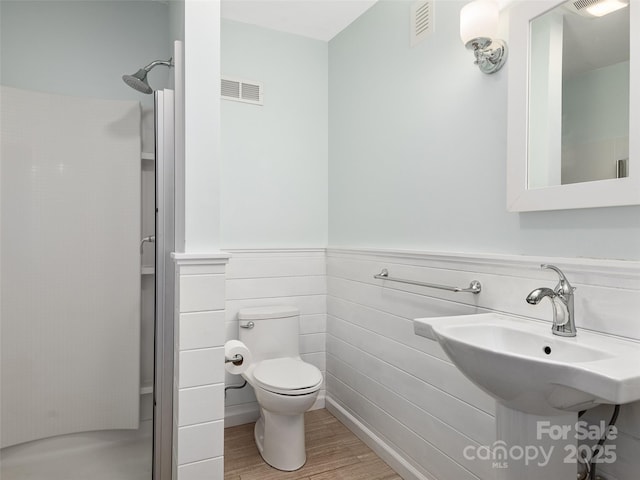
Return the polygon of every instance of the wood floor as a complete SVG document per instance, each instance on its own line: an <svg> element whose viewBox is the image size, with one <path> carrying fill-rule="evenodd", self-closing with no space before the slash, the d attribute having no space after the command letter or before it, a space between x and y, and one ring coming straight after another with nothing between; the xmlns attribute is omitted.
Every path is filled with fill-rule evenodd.
<svg viewBox="0 0 640 480"><path fill-rule="evenodd" d="M305 414L307 461L301 469L294 472L282 472L271 467L263 461L256 447L253 436L254 424L242 425L225 429L224 455L225 471L224 480L403 480L370 449L325 409L311 411Z"/></svg>

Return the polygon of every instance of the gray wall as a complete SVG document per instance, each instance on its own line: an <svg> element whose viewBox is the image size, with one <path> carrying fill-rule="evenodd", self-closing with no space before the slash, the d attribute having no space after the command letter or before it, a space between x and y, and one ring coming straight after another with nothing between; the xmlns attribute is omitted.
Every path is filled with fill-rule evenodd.
<svg viewBox="0 0 640 480"><path fill-rule="evenodd" d="M153 60L170 58L173 48L169 40L169 7L165 3L146 1L2 1L0 5L0 54L1 62L0 81L3 85L44 92L109 99L128 99L141 101L144 106L153 106L153 96L140 94L124 84L120 76L133 73ZM167 67L158 67L149 74L149 83L155 88L163 88L170 78Z"/></svg>
<svg viewBox="0 0 640 480"><path fill-rule="evenodd" d="M471 252L489 252L549 256L577 256L640 260L640 206L529 213L506 213L506 119L508 60L504 70L490 76L482 74L473 64L473 55L465 49L459 38L459 10L465 2L438 1L435 8L435 33L414 48L409 47L409 11L412 1L380 1L329 43L329 245Z"/></svg>
<svg viewBox="0 0 640 480"><path fill-rule="evenodd" d="M260 106L225 100L221 104L221 177L221 231L223 248L284 247L325 247L327 243L327 188L328 136L327 43L316 40L241 23L224 20L221 31L221 65L222 75L264 83L264 105Z"/></svg>

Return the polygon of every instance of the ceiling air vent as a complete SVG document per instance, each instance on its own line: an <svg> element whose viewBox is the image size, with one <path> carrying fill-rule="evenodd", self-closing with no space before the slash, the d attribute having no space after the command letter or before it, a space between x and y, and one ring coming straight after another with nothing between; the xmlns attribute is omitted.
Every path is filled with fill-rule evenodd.
<svg viewBox="0 0 640 480"><path fill-rule="evenodd" d="M416 45L432 32L434 28L433 24L434 20L434 4L433 0L423 1L425 0L420 0L411 6L411 45L412 47Z"/></svg>
<svg viewBox="0 0 640 480"><path fill-rule="evenodd" d="M221 80L221 95L223 99L259 105L263 105L263 88L262 84L258 82L236 79L228 77L223 77Z"/></svg>
<svg viewBox="0 0 640 480"><path fill-rule="evenodd" d="M619 8L623 8L629 4L629 0L622 0L615 2L609 2L606 0L576 0L567 2L564 5L568 10L579 15L590 18L599 17L612 12ZM614 8L605 8L610 5Z"/></svg>
<svg viewBox="0 0 640 480"><path fill-rule="evenodd" d="M576 10L580 10L587 7L600 2L600 0L580 0L572 2Z"/></svg>

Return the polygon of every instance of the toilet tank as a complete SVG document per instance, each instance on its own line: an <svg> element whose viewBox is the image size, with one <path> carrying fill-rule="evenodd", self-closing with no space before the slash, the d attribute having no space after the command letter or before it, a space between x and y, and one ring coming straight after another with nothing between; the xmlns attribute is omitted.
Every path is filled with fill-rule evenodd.
<svg viewBox="0 0 640 480"><path fill-rule="evenodd" d="M250 350L254 362L273 358L286 357L299 357L299 311L296 307L288 306L268 306L242 309L238 312L239 330L239 338ZM251 322L253 322L253 328L243 328Z"/></svg>

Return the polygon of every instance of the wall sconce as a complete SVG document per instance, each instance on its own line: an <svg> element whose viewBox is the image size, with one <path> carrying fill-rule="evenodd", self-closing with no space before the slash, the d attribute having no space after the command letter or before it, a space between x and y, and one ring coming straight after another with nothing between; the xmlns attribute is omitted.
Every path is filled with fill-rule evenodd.
<svg viewBox="0 0 640 480"><path fill-rule="evenodd" d="M507 56L507 46L504 41L496 38L498 30L499 10L497 2L490 0L476 0L462 7L460 14L460 36L467 49L473 50L476 58L475 62L483 73L489 74L497 72L505 63Z"/></svg>

